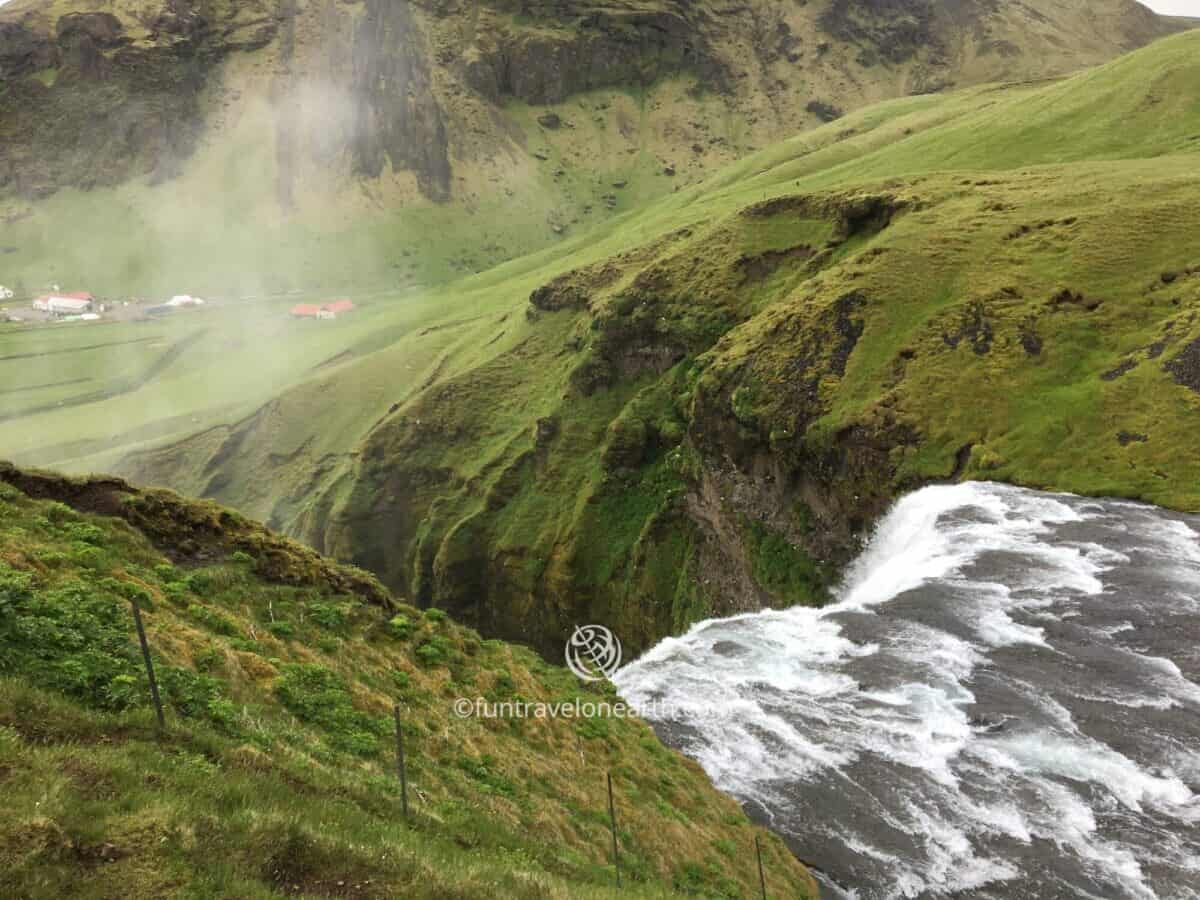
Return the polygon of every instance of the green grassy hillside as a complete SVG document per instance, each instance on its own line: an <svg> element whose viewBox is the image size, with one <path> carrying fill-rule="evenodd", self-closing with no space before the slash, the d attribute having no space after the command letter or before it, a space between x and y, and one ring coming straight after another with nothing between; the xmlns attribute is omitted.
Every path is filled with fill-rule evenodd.
<svg viewBox="0 0 1200 900"><path fill-rule="evenodd" d="M1080 492L1138 497L1178 508L1200 509L1195 458L1187 449L1197 414L1197 201L1200 197L1200 34L1192 31L1061 82L985 87L883 103L748 157L706 181L555 247L385 308L327 367L289 371L298 384L259 403L255 383L215 391L195 422L166 422L153 408L154 389L86 406L16 418L20 460L124 473L230 503L373 571L415 604L441 604L483 630L555 648L574 621L607 621L635 649L704 616L770 603L819 602L863 532L897 493L936 478L984 477Z"/></svg>
<svg viewBox="0 0 1200 900"><path fill-rule="evenodd" d="M1181 508L1200 508L1193 456L1184 451L1198 408L1192 364L1199 263L1194 248L1200 121L1196 34L1187 34L1061 83L992 88L887 103L771 149L605 230L444 290L445 318L285 393L250 417L119 464L136 475L219 497L273 519L321 547L372 568L415 602L444 604L488 632L518 636L551 648L577 618L611 622L637 647L705 615L766 603L818 602L865 527L899 491L938 477L988 477L1074 491L1134 496ZM109 455L84 462L103 469L117 461ZM313 429L334 415L337 429Z"/></svg>
<svg viewBox="0 0 1200 900"><path fill-rule="evenodd" d="M757 897L754 840L762 840L771 896L815 896L813 881L779 841L751 825L733 801L718 794L698 767L661 745L647 726L630 718L490 720L455 716L455 697L536 702L613 701L610 691L587 689L563 668L545 664L528 650L482 639L440 614L398 604L367 574L331 564L224 509L107 480L75 481L0 466L0 780L7 808L0 827L0 892L6 897L228 897L599 898L619 895L612 887L605 773L613 772L625 887L619 896ZM167 729L157 734L129 601L140 603L166 708ZM402 706L411 810L405 821L394 766L392 704Z"/></svg>

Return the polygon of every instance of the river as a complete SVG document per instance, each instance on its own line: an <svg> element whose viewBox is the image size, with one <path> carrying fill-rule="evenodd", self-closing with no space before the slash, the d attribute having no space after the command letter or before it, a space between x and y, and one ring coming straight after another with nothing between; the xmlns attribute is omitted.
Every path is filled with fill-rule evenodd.
<svg viewBox="0 0 1200 900"><path fill-rule="evenodd" d="M702 623L621 669L615 679L624 698L647 707L658 734L701 764L717 785L742 801L753 816L782 834L799 856L820 868L827 895L862 898L1200 898L1200 519L1134 503L1035 492L995 483L927 487L900 500L881 523L829 607L765 612Z"/></svg>

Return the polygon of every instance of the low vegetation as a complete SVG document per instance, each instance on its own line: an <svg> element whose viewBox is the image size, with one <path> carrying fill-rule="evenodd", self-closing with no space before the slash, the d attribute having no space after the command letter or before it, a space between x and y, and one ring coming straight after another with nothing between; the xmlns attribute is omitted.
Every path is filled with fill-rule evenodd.
<svg viewBox="0 0 1200 900"><path fill-rule="evenodd" d="M733 801L719 794L696 766L661 745L646 725L630 718L487 719L454 715L454 699L545 702L614 701L610 690L589 688L525 649L481 638L440 613L395 604L370 576L324 562L235 515L159 493L144 494L111 482L73 481L6 468L0 479L0 781L7 808L0 827L0 894L16 897L456 897L613 897L605 773L614 774L625 896L756 896L755 835L763 842L771 896L814 896L813 882L779 840L752 826ZM168 725L157 733L131 613L133 601L143 611ZM402 708L411 815L404 819L394 757L393 704ZM208 540L201 526L215 514L228 524L229 541ZM185 530L201 538L188 546Z"/></svg>

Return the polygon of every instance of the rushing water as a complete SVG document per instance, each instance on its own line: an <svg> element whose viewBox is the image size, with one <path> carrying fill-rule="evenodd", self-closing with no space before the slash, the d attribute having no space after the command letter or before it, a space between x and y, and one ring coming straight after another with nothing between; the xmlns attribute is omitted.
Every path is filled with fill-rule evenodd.
<svg viewBox="0 0 1200 900"><path fill-rule="evenodd" d="M976 898L1200 898L1200 519L1121 501L1100 501L989 484L967 484L923 489L896 504L848 575L836 604L821 610L799 608L702 623L681 638L666 640L616 676L624 697L650 707L660 735L701 763L718 785L736 796L825 873L829 894L870 898L958 896Z"/></svg>

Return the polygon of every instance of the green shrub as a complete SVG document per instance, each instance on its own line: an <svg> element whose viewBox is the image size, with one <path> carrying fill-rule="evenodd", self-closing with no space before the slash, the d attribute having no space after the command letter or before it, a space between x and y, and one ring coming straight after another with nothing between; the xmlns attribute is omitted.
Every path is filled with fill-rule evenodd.
<svg viewBox="0 0 1200 900"><path fill-rule="evenodd" d="M371 716L354 708L349 690L337 675L325 667L314 664L290 664L283 666L283 671L275 690L280 702L300 720L319 726L327 732L334 747L362 756L374 755L379 749L378 738L388 732L388 719Z"/></svg>
<svg viewBox="0 0 1200 900"><path fill-rule="evenodd" d="M6 611L14 608L19 603L29 599L32 595L33 585L33 576L29 573L16 570L0 561L0 616L4 615Z"/></svg>
<svg viewBox="0 0 1200 900"><path fill-rule="evenodd" d="M429 668L440 665L449 665L455 657L453 649L446 637L435 635L426 638L416 647L414 654L419 663L424 667Z"/></svg>
<svg viewBox="0 0 1200 900"><path fill-rule="evenodd" d="M223 654L218 648L214 646L201 651L195 654L193 658L193 662L197 669L202 672L211 672L219 666L223 658Z"/></svg>
<svg viewBox="0 0 1200 900"><path fill-rule="evenodd" d="M608 719L598 716L578 720L576 727L577 732L582 738L590 740L595 739L608 739L610 732Z"/></svg>
<svg viewBox="0 0 1200 900"><path fill-rule="evenodd" d="M60 533L71 540L98 546L104 542L104 531L99 527L85 522L67 522L59 529Z"/></svg>
<svg viewBox="0 0 1200 900"><path fill-rule="evenodd" d="M181 581L174 581L163 585L163 594L173 603L182 606L186 604L190 595L190 591L187 584Z"/></svg>
<svg viewBox="0 0 1200 900"><path fill-rule="evenodd" d="M143 698L145 690L139 678L131 674L120 674L113 677L103 689L104 704L110 708L119 710L128 708L138 704Z"/></svg>
<svg viewBox="0 0 1200 900"><path fill-rule="evenodd" d="M329 637L322 637L317 639L316 644L316 648L327 654L332 655L338 651L340 645L337 638Z"/></svg>
<svg viewBox="0 0 1200 900"><path fill-rule="evenodd" d="M68 557L65 553L55 550L42 550L36 553L36 558L41 564L50 569L59 569L64 568L68 561Z"/></svg>
<svg viewBox="0 0 1200 900"><path fill-rule="evenodd" d="M76 512L65 504L58 501L48 501L43 507L45 519L55 525L61 525L68 522L73 522L78 520L78 516Z"/></svg>
<svg viewBox="0 0 1200 900"><path fill-rule="evenodd" d="M492 693L495 698L505 698L510 697L516 692L516 685L510 674L502 671L498 673L493 683Z"/></svg>
<svg viewBox="0 0 1200 900"><path fill-rule="evenodd" d="M458 768L485 787L486 791L508 797L516 796L516 787L513 782L496 771L496 759L490 755L485 755L477 760L466 756L460 756L456 762Z"/></svg>
<svg viewBox="0 0 1200 900"><path fill-rule="evenodd" d="M347 620L347 613L345 608L339 605L330 603L312 603L307 608L307 615L320 627L330 630L342 629Z"/></svg>
<svg viewBox="0 0 1200 900"><path fill-rule="evenodd" d="M448 617L445 611L435 607L430 607L424 611L423 615L428 621L439 624L447 621Z"/></svg>
<svg viewBox="0 0 1200 900"><path fill-rule="evenodd" d="M295 628L292 623L284 621L277 621L269 625L269 631L275 636L285 640L293 638L296 632Z"/></svg>
<svg viewBox="0 0 1200 900"><path fill-rule="evenodd" d="M233 622L216 612L199 604L192 604L187 607L188 615L215 633L227 636L233 636L238 634L238 629Z"/></svg>
<svg viewBox="0 0 1200 900"><path fill-rule="evenodd" d="M216 581L210 572L196 572L186 577L185 582L189 590L196 595L203 597L208 597L215 591L216 585Z"/></svg>
<svg viewBox="0 0 1200 900"><path fill-rule="evenodd" d="M396 615L388 623L388 631L391 636L399 640L407 640L412 634L414 627L410 619L404 615Z"/></svg>
<svg viewBox="0 0 1200 900"><path fill-rule="evenodd" d="M158 678L163 696L176 710L180 715L192 718L205 716L210 703L220 697L220 682L213 678L182 667L168 666L158 666Z"/></svg>
<svg viewBox="0 0 1200 900"><path fill-rule="evenodd" d="M116 676L138 673L136 645L131 641L132 621L128 605L100 592L84 581L72 580L50 590L33 591L32 583L10 569L0 572L5 601L0 608L0 658L5 666L24 673L33 681L106 708L121 707L124 694Z"/></svg>

